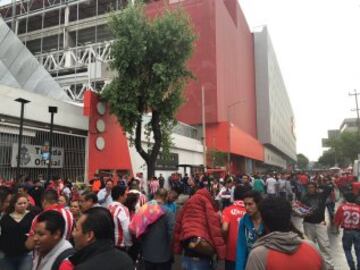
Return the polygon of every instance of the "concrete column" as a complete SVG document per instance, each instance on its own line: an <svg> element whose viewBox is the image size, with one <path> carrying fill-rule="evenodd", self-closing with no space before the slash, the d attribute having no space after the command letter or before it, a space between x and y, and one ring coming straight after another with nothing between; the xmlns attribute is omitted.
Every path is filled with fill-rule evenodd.
<svg viewBox="0 0 360 270"><path fill-rule="evenodd" d="M70 48L74 47L75 46L74 41L73 41L67 28L68 28L70 15L70 7L68 6L66 6L64 12L64 19L63 38L63 42L65 54L65 67L71 68L75 63L74 59L71 57L71 53Z"/></svg>

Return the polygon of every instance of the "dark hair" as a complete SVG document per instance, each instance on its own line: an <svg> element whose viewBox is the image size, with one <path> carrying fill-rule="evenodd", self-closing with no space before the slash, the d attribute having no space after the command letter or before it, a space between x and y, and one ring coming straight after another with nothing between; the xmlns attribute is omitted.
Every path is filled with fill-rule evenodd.
<svg viewBox="0 0 360 270"><path fill-rule="evenodd" d="M119 197L124 195L127 189L128 188L124 185L117 185L113 187L111 191L111 196L114 201L116 201L120 198Z"/></svg>
<svg viewBox="0 0 360 270"><path fill-rule="evenodd" d="M43 195L42 200L47 202L51 204L59 203L58 202L59 197L57 191L53 190L54 189L50 189L46 191L45 192Z"/></svg>
<svg viewBox="0 0 360 270"><path fill-rule="evenodd" d="M355 198L354 194L350 192L347 192L343 194L344 197L347 202L353 203L355 202Z"/></svg>
<svg viewBox="0 0 360 270"><path fill-rule="evenodd" d="M249 190L251 191L248 191L243 195L243 199L248 198L252 198L257 205L259 205L260 202L261 204L262 198L261 193L257 192L259 191Z"/></svg>
<svg viewBox="0 0 360 270"><path fill-rule="evenodd" d="M96 194L92 192L86 192L82 194L82 195L86 201L87 201L91 200L94 204L98 203L98 198Z"/></svg>
<svg viewBox="0 0 360 270"><path fill-rule="evenodd" d="M136 208L136 206L138 202L140 195L138 193L134 193L130 192L131 193L128 193L126 200L124 204L129 210L131 212L135 212Z"/></svg>
<svg viewBox="0 0 360 270"><path fill-rule="evenodd" d="M292 208L290 204L286 199L282 198L265 198L259 206L259 210L264 224L270 231L270 232L275 231L287 232L291 230L291 216Z"/></svg>
<svg viewBox="0 0 360 270"><path fill-rule="evenodd" d="M59 197L59 200L61 196L65 198L66 204L67 205L69 205L70 199L67 195L63 194L61 194L57 197Z"/></svg>
<svg viewBox="0 0 360 270"><path fill-rule="evenodd" d="M65 220L61 213L57 211L50 210L48 211L43 212L37 216L37 222L44 222L46 230L50 231L51 234L53 234L57 231L60 231L62 237L64 233L65 229Z"/></svg>
<svg viewBox="0 0 360 270"><path fill-rule="evenodd" d="M10 196L12 193L11 189L7 187L3 186L1 186L0 189L0 209L2 209L2 206L9 194Z"/></svg>
<svg viewBox="0 0 360 270"><path fill-rule="evenodd" d="M82 225L82 230L84 233L88 232L93 231L95 236L96 240L105 239L109 239L113 241L115 237L114 234L114 229L115 225L111 215L108 209L101 207L92 207L83 214L87 217L86 218Z"/></svg>
<svg viewBox="0 0 360 270"><path fill-rule="evenodd" d="M316 188L317 188L317 184L314 182L309 182L306 186L308 187L312 185L313 186Z"/></svg>
<svg viewBox="0 0 360 270"><path fill-rule="evenodd" d="M15 205L18 199L22 197L23 197L27 199L27 195L26 194L16 193L17 194L13 195L10 201L10 203L8 209L7 208L6 213L10 214L11 213L15 211Z"/></svg>
<svg viewBox="0 0 360 270"><path fill-rule="evenodd" d="M165 202L167 200L168 192L167 190L163 188L159 188L154 195L155 198L160 198Z"/></svg>
<svg viewBox="0 0 360 270"><path fill-rule="evenodd" d="M134 178L130 181L129 186L130 191L131 189L135 189L138 190L139 188L139 184L140 184L139 180L138 180Z"/></svg>
<svg viewBox="0 0 360 270"><path fill-rule="evenodd" d="M241 185L236 185L235 189L234 190L234 200L242 200L244 199L244 195L245 195L249 192L247 188L243 188L245 187ZM250 197L252 196L247 196Z"/></svg>
<svg viewBox="0 0 360 270"><path fill-rule="evenodd" d="M29 186L24 184L20 184L15 188L17 193L20 188L21 188L25 191L28 192L29 190Z"/></svg>
<svg viewBox="0 0 360 270"><path fill-rule="evenodd" d="M108 182L114 183L115 182L111 179L107 179L105 182L106 185Z"/></svg>

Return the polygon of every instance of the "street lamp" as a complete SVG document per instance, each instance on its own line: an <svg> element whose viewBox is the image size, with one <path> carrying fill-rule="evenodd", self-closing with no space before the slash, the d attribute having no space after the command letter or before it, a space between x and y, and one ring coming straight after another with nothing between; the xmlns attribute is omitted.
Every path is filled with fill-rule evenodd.
<svg viewBox="0 0 360 270"><path fill-rule="evenodd" d="M16 174L16 179L19 177L20 173L20 167L21 155L20 157L22 144L23 130L24 111L24 108L25 104L29 103L31 101L22 98L18 98L13 101L15 101L21 103L20 122L19 132L18 145L17 164Z"/></svg>
<svg viewBox="0 0 360 270"><path fill-rule="evenodd" d="M231 167L230 168L231 158L231 127L232 125L230 119L230 111L232 107L241 103L243 103L246 101L244 100L239 100L239 101L232 103L227 106L227 119L229 123L228 138L229 143L228 148L227 159L228 173L230 173Z"/></svg>
<svg viewBox="0 0 360 270"><path fill-rule="evenodd" d="M51 170L52 152L52 137L53 131L54 113L55 115L58 111L58 107L54 106L49 106L48 109L50 110L48 110L51 115L50 127L49 140L49 156L47 172L47 185L51 179Z"/></svg>

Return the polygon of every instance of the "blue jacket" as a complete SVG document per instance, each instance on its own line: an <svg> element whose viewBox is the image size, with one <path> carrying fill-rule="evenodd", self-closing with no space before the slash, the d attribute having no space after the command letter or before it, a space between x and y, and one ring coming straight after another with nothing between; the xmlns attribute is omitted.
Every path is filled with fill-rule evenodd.
<svg viewBox="0 0 360 270"><path fill-rule="evenodd" d="M237 244L236 263L236 270L244 270L247 262L248 256L253 245L258 238L264 234L264 228L263 224L260 224L258 231L255 230L254 225L251 219L250 215L246 214L240 221L238 236Z"/></svg>

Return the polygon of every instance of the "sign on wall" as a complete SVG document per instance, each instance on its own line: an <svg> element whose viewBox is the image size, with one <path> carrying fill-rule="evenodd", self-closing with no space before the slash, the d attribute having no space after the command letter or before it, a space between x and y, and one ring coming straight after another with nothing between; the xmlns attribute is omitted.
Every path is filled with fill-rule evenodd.
<svg viewBox="0 0 360 270"><path fill-rule="evenodd" d="M179 159L179 155L176 153L171 153L168 155L164 155L161 153L160 153L156 161L155 168L157 170L176 170L178 169Z"/></svg>
<svg viewBox="0 0 360 270"><path fill-rule="evenodd" d="M20 167L25 168L47 168L48 162L45 154L43 150L45 146L36 145L22 144L20 154ZM64 154L64 148L52 147L51 164L51 168L63 168ZM18 144L13 144L12 146L11 167L16 167L17 165Z"/></svg>

